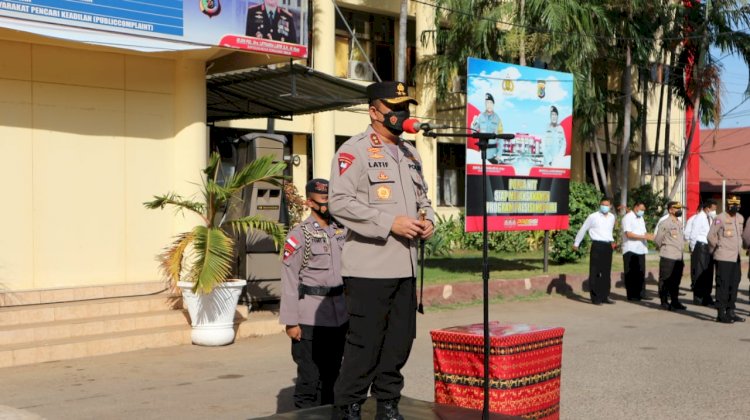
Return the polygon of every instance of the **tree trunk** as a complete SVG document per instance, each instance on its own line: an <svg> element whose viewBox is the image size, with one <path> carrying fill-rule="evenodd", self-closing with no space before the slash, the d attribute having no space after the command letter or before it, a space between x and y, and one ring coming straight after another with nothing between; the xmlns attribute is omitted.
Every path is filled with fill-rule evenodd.
<svg viewBox="0 0 750 420"><path fill-rule="evenodd" d="M629 166L631 130L632 94L632 62L631 47L629 42L626 47L626 60L625 67L622 78L623 104L623 134L620 152L621 165L620 204L623 208L627 206L627 198L629 183Z"/></svg>
<svg viewBox="0 0 750 420"><path fill-rule="evenodd" d="M611 151L611 138L610 134L608 116L608 114L605 110L604 117L605 147L608 160L607 183L608 183L610 192L614 194L614 186L618 184L618 174L617 169L616 158L613 158ZM613 196L608 197L612 200L614 200Z"/></svg>
<svg viewBox="0 0 750 420"><path fill-rule="evenodd" d="M669 146L670 140L671 122L672 96L672 89L669 87L667 95L666 113L665 130L664 147L663 170L663 174L664 180L662 193L665 197L669 189L670 153ZM673 78L673 72L675 57L674 52L671 52L669 71L669 78Z"/></svg>
<svg viewBox="0 0 750 420"><path fill-rule="evenodd" d="M589 141L589 158L591 169L593 181L596 189L602 191L599 180L599 174L596 165L594 155L594 149L592 143L596 142L596 139Z"/></svg>
<svg viewBox="0 0 750 420"><path fill-rule="evenodd" d="M608 180L607 171L606 171L603 163L602 154L599 145L598 139L594 137L594 144L596 151L596 156L598 164L598 167L604 189L605 195L608 197L612 197L611 189L607 182Z"/></svg>
<svg viewBox="0 0 750 420"><path fill-rule="evenodd" d="M520 20L520 28L519 51L519 64L522 66L526 66L525 41L525 0L520 0L519 10Z"/></svg>
<svg viewBox="0 0 750 420"><path fill-rule="evenodd" d="M656 162L657 160L659 147L664 99L665 83L664 75L666 74L666 53L662 59L661 78L661 82L659 104L656 129L656 135L653 155L651 159L651 190L653 191L656 185Z"/></svg>
<svg viewBox="0 0 750 420"><path fill-rule="evenodd" d="M408 0L401 0L401 7L399 19L399 42L397 68L397 80L403 82L408 82L406 79L406 57L407 27L408 5Z"/></svg>
<svg viewBox="0 0 750 420"><path fill-rule="evenodd" d="M640 185L645 185L646 183L647 138L648 94L648 72L641 72L643 78L642 83L643 94L642 105L641 132L641 143L640 152L641 156L640 163Z"/></svg>

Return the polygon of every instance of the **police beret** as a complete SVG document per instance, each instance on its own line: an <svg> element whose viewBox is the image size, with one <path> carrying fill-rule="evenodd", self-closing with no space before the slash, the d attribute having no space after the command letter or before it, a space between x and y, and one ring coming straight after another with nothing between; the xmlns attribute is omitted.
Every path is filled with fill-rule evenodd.
<svg viewBox="0 0 750 420"><path fill-rule="evenodd" d="M737 205L741 204L740 198L739 197L735 195L732 195L728 197L727 202L729 204L737 204Z"/></svg>
<svg viewBox="0 0 750 420"><path fill-rule="evenodd" d="M491 93L486 93L485 98L485 100L488 100L493 102L494 104L495 100L494 102L494 98Z"/></svg>
<svg viewBox="0 0 750 420"><path fill-rule="evenodd" d="M313 193L324 194L328 194L329 181L325 179L320 178L316 178L309 181L306 185L305 190L307 194Z"/></svg>
<svg viewBox="0 0 750 420"><path fill-rule="evenodd" d="M387 81L385 82L378 82L370 84L367 89L368 100L371 102L376 99L383 101L389 104L399 104L405 102L413 103L413 104L418 105L417 101L409 96L406 85L404 83L396 81Z"/></svg>

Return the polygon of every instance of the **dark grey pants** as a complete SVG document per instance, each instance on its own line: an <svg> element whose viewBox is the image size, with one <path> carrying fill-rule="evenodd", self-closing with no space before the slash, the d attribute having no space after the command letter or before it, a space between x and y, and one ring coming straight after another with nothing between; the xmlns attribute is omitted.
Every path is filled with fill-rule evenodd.
<svg viewBox="0 0 750 420"><path fill-rule="evenodd" d="M613 250L610 242L592 241L590 254L589 275L590 296L592 303L600 303L608 299L611 288L611 269Z"/></svg>
<svg viewBox="0 0 750 420"><path fill-rule="evenodd" d="M681 260L675 260L662 257L661 256L659 264L659 295L662 303L668 303L668 299L673 303L677 303L679 300L679 287L684 268L684 262Z"/></svg>
<svg viewBox="0 0 750 420"><path fill-rule="evenodd" d="M693 292L695 298L705 300L711 297L714 280L714 271L712 255L709 252L707 243L697 242L691 254L691 284Z"/></svg>
<svg viewBox="0 0 750 420"><path fill-rule="evenodd" d="M716 261L716 306L720 309L735 309L739 282L741 278L741 273L740 260L738 256L737 262Z"/></svg>
<svg viewBox="0 0 750 420"><path fill-rule="evenodd" d="M400 398L404 380L400 371L408 359L416 332L416 287L415 278L380 279L344 277L346 301L350 316L349 327L344 352L344 357L339 376L334 388L334 404L342 406L360 402L366 400L368 389L377 400L391 400Z"/></svg>

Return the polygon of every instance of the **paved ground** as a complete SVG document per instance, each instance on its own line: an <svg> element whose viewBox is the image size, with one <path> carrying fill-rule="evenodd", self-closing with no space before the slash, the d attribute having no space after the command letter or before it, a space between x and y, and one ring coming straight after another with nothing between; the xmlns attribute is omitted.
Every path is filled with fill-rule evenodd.
<svg viewBox="0 0 750 420"><path fill-rule="evenodd" d="M587 304L585 298L545 297L530 301L509 302L490 306L491 318L495 320L565 327L562 379L562 419L693 419L746 418L750 408L747 383L750 366L750 323L727 325L713 323L714 311L691 306L683 314L656 310L656 299L639 305L623 301L624 289L614 289L618 304L598 306ZM198 419L202 418L239 419L261 416L289 409L295 371L289 353L288 340L282 335L243 340L225 348L185 346L23 367L0 369L0 419L21 418L7 410L11 407L50 419ZM433 399L432 351L428 333L430 329L481 322L481 305L457 309L433 311L419 318L419 334L410 359L404 370L407 380L404 395L426 400ZM748 283L744 280L740 292L740 314L748 315Z"/></svg>

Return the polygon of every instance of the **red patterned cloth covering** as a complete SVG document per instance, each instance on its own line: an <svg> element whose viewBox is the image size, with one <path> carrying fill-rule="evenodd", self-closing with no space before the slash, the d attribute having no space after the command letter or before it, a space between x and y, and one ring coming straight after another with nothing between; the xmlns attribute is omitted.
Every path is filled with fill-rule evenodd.
<svg viewBox="0 0 750 420"><path fill-rule="evenodd" d="M523 324L502 324L495 321L490 323L491 350L490 367L490 411L530 419L559 419L559 408L563 328L546 328ZM484 351L483 324L474 324L431 331L434 354L435 402L481 410L483 403Z"/></svg>

